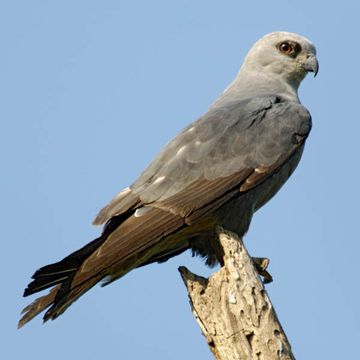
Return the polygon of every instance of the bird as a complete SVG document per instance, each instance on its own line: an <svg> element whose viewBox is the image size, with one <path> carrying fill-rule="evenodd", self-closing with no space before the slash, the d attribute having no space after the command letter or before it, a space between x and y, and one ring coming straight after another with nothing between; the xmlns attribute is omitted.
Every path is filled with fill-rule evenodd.
<svg viewBox="0 0 360 360"><path fill-rule="evenodd" d="M294 33L279 31L268 34L256 41L247 54L235 78L206 112L172 139L141 174L133 184L119 192L98 214L92 223L104 226L100 236L58 262L42 267L35 272L23 295L27 296L50 288L50 292L24 308L18 327L22 326L44 310L43 321L54 320L81 296L99 282L104 286L120 278L132 270L153 263L161 263L189 249L193 254L202 257L207 265L222 264L222 250L217 237L218 226L242 236L248 231L253 214L274 196L297 167L312 125L311 115L299 100L298 87L309 71L317 75L319 67L315 46L307 38Z"/></svg>

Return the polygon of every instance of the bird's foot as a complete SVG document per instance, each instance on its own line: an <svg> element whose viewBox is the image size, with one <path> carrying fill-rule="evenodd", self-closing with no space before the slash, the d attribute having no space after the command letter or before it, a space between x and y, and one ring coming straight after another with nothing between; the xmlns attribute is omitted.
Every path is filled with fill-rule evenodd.
<svg viewBox="0 0 360 360"><path fill-rule="evenodd" d="M259 274L263 279L264 284L270 283L274 280L273 279L270 273L266 270L270 262L271 261L267 258L252 257L252 259L257 270Z"/></svg>

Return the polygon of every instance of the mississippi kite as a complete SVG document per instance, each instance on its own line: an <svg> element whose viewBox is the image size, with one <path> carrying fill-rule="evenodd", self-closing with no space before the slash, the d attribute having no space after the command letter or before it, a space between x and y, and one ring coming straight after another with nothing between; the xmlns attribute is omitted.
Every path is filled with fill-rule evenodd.
<svg viewBox="0 0 360 360"><path fill-rule="evenodd" d="M186 128L167 145L133 184L116 195L108 205L101 210L94 221L96 225L105 224L101 236L58 262L43 267L36 271L24 293L25 297L51 287L50 293L39 298L23 310L24 314L18 325L23 325L45 309L50 307L44 315L44 321L58 317L78 298L101 280L106 285L138 267L155 262L162 262L189 249L195 254L203 257L210 266L221 260L221 251L217 241L216 228L220 226L243 236L248 229L253 213L268 201L278 191L295 169L303 152L304 144L311 128L311 117L307 109L300 104L297 93L299 85L309 71L317 73L318 65L315 46L308 40L296 34L284 32L275 32L267 35L255 43L248 53L236 78L203 116Z"/></svg>

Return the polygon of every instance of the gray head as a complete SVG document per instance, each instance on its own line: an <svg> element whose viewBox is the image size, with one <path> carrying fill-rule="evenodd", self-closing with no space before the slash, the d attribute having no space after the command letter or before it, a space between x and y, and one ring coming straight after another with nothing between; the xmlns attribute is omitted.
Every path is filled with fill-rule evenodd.
<svg viewBox="0 0 360 360"><path fill-rule="evenodd" d="M298 101L297 91L300 84L308 72L312 72L316 75L318 71L318 62L316 56L316 47L306 38L297 34L286 32L274 32L264 36L252 46L247 55L234 82L230 85L223 95L221 101L237 97L251 96L265 94L272 94L281 95L291 100Z"/></svg>
<svg viewBox="0 0 360 360"><path fill-rule="evenodd" d="M318 63L316 57L316 47L307 39L297 34L286 32L274 32L266 35L255 43L247 54L242 67L241 71L253 71L258 72L272 76L280 77L287 81L299 84L310 70L316 74L318 70Z"/></svg>

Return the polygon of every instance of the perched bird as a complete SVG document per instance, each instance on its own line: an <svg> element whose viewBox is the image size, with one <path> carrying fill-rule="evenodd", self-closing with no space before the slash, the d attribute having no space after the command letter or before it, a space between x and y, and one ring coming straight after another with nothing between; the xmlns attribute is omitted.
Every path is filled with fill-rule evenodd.
<svg viewBox="0 0 360 360"><path fill-rule="evenodd" d="M282 186L297 166L311 128L311 117L307 109L301 105L298 96L298 87L308 72L318 73L318 64L315 47L309 40L297 34L285 32L273 32L258 40L249 51L235 79L204 115L184 129L167 145L133 184L116 195L108 205L101 210L94 221L96 225L105 224L101 236L58 262L43 267L36 271L24 293L27 296L48 288L52 288L48 294L37 299L23 310L23 316L19 323L19 328L49 306L44 316L44 321L57 318L78 298L100 281L107 285L135 268L155 262L162 262L189 249L206 259L206 264L212 266L221 260L222 251L217 240L216 228L220 226L236 233L241 237L247 232L254 212L267 202Z"/></svg>

